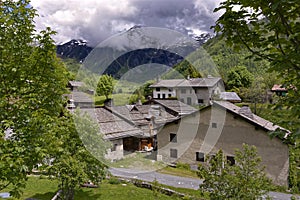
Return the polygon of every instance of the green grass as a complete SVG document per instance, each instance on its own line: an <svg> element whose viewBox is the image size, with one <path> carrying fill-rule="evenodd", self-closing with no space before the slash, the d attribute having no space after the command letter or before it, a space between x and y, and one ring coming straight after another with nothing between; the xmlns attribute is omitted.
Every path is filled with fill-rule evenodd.
<svg viewBox="0 0 300 200"><path fill-rule="evenodd" d="M153 156L155 155L150 155L146 153L143 153L137 152L128 155L124 158L120 160L110 163L109 165L113 167L120 168L127 168L145 170L157 170L165 167L166 165L161 162L158 162L152 159L154 158Z"/></svg>
<svg viewBox="0 0 300 200"><path fill-rule="evenodd" d="M58 182L55 180L50 180L46 178L44 178L34 177L30 176L26 184L26 188L23 191L23 193L20 199L33 198L41 200L48 200L52 198L54 196L58 189L57 190ZM16 199L14 198L9 198L14 200ZM5 192L9 190L3 191L0 192Z"/></svg>
<svg viewBox="0 0 300 200"><path fill-rule="evenodd" d="M188 170L187 169L171 167L168 166L159 170L158 171L158 172L171 175L184 177L193 178L200 178L197 175L196 171Z"/></svg>
<svg viewBox="0 0 300 200"><path fill-rule="evenodd" d="M120 160L118 160L114 162L109 163L109 166L119 168L127 168L145 170L154 170L160 173L172 175L177 176L192 178L198 178L196 171L192 171L192 170L180 167L171 167L166 164L162 162L154 161L153 159L153 155L149 155L145 153L136 152L128 155L124 158Z"/></svg>
<svg viewBox="0 0 300 200"><path fill-rule="evenodd" d="M75 193L75 200L104 200L102 199L109 200L129 200L127 199L134 200L154 200L152 199L166 200L177 199L174 197L172 197L161 194L155 195L153 191L149 190L150 189L139 188L130 183L122 184L111 184L106 179L100 186L99 188L78 188ZM57 190L57 181L53 181L46 179L41 179L37 177L29 177L27 185L21 198L19 199L33 198L41 200L48 200L52 198L55 194ZM10 198L14 200L14 198Z"/></svg>
<svg viewBox="0 0 300 200"><path fill-rule="evenodd" d="M109 98L113 99L113 102L115 106L117 106L129 104L129 100L132 94L122 93L120 94L114 94L109 96ZM105 96L95 96L94 98L94 102L96 106L103 106L104 104L105 98L106 100Z"/></svg>

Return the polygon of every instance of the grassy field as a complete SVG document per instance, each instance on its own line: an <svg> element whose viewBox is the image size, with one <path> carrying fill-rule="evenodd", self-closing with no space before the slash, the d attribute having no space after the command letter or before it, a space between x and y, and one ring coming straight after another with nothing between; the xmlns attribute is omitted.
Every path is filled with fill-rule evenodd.
<svg viewBox="0 0 300 200"><path fill-rule="evenodd" d="M200 178L197 175L196 171L189 170L180 168L170 167L168 166L159 170L158 171L158 172L171 175L184 177L193 178Z"/></svg>
<svg viewBox="0 0 300 200"><path fill-rule="evenodd" d="M167 196L162 194L157 194L152 191L147 189L139 188L130 183L122 184L121 183L117 184L111 184L106 179L100 186L99 188L78 188L75 193L75 200L104 200L102 199L109 200L129 200L127 199L134 200L151 200L155 199L164 200L178 199L179 198ZM57 182L46 179L41 179L37 177L30 177L28 181L27 185L21 198L20 199L32 198L42 200L48 200L52 198L55 194L57 190ZM10 198L14 200L14 198Z"/></svg>
<svg viewBox="0 0 300 200"><path fill-rule="evenodd" d="M153 155L145 153L136 152L126 156L126 157L120 160L110 163L109 162L109 166L119 168L127 168L145 170L157 170L166 167L167 165L161 162L154 161Z"/></svg>
<svg viewBox="0 0 300 200"><path fill-rule="evenodd" d="M114 94L109 96L109 98L113 99L113 102L115 106L124 105L129 104L130 96L131 98L132 94L122 93L120 94ZM106 96L95 96L94 98L94 102L96 106L102 106L104 105L105 97Z"/></svg>

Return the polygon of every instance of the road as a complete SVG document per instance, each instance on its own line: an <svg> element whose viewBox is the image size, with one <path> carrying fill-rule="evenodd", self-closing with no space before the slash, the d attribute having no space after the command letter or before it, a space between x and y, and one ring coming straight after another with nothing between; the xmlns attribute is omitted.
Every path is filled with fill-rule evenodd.
<svg viewBox="0 0 300 200"><path fill-rule="evenodd" d="M202 180L193 178L189 178L176 176L164 174L152 171L146 171L133 169L117 168L110 168L110 173L111 171L112 175L125 178L136 179L149 182L153 182L155 180L162 184L181 188L198 189L200 184L202 183ZM269 195L274 200L290 200L290 199L292 195L290 194L281 193L277 192L270 192ZM300 200L300 198L298 195L298 199Z"/></svg>

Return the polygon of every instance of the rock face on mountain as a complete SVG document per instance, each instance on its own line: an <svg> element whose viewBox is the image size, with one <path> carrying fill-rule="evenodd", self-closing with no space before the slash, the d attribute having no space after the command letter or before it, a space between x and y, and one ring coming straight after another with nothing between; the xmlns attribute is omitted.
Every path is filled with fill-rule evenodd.
<svg viewBox="0 0 300 200"><path fill-rule="evenodd" d="M92 47L88 46L86 41L80 40L76 40L74 39L70 41L60 45L57 45L57 55L62 58L72 58L77 60L78 61L82 62L93 49Z"/></svg>
<svg viewBox="0 0 300 200"><path fill-rule="evenodd" d="M88 46L87 42L83 40L79 40L73 39L65 43L57 45L57 55L62 58L72 58L77 60L78 61L82 62L87 56L94 48L95 47ZM199 45L203 45L206 41L213 37L211 34L207 33L203 33L199 35L194 35L193 38L197 41ZM139 26L135 26L123 33L126 34L138 31L141 27ZM174 60L172 58L170 62L174 64ZM140 55L145 54L145 52L144 52Z"/></svg>

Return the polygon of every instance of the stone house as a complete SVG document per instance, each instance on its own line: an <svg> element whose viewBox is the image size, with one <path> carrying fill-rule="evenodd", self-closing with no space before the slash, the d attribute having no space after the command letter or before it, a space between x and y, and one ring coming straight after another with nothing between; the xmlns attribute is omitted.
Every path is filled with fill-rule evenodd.
<svg viewBox="0 0 300 200"><path fill-rule="evenodd" d="M218 95L224 91L224 85L222 79L217 77L212 77L210 76L206 78L199 78L177 79L160 80L149 87L153 88L153 99L161 99L176 98L182 102L191 105L209 105L211 100L214 95Z"/></svg>
<svg viewBox="0 0 300 200"><path fill-rule="evenodd" d="M235 163L234 155L235 149L241 149L243 144L247 144L256 146L259 155L262 159L262 165L266 166L265 170L267 174L276 184L283 185L287 185L289 166L289 150L288 145L278 138L271 139L267 132L276 130L278 128L288 132L288 131L252 113L248 107L239 107L229 102L223 101L214 101L212 105L206 107L200 111L181 118L175 122L167 123L161 131L157 135L158 146L157 159L168 163L181 162L193 165L204 164L206 156L213 156L220 149L222 149L227 158L231 163Z"/></svg>
<svg viewBox="0 0 300 200"><path fill-rule="evenodd" d="M104 135L104 139L110 141L112 144L112 148L108 150L106 158L112 160L117 160L123 158L124 156L136 151L153 151L157 149L157 142L156 135L165 124L176 120L184 116L196 111L196 109L176 100L162 100L158 101L153 100L144 105L107 106L94 108L95 116L100 128L100 132Z"/></svg>

